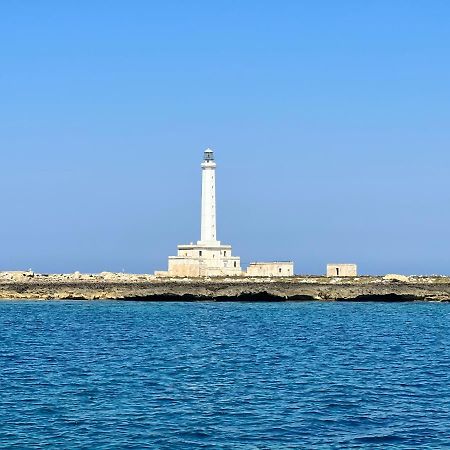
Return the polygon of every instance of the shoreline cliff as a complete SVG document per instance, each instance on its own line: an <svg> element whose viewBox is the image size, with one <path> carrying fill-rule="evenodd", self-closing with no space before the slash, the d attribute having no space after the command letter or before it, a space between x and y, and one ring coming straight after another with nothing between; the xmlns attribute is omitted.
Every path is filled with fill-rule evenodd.
<svg viewBox="0 0 450 450"><path fill-rule="evenodd" d="M437 301L450 302L450 278L441 276L420 276L408 277L400 275L389 275L382 277L369 276L349 278L331 278L315 276L275 277L173 278L161 278L150 275L123 274L119 273L50 275L36 274L29 272L1 272L0 277L0 299L40 299L44 300L55 299L99 300L103 299L122 300L161 301L321 301L388 301L392 302L411 301Z"/></svg>

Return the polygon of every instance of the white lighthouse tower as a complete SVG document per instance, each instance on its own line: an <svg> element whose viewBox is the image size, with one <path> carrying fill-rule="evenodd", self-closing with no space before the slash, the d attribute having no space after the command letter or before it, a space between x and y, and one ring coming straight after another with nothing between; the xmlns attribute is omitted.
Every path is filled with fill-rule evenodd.
<svg viewBox="0 0 450 450"><path fill-rule="evenodd" d="M168 272L157 272L158 275L189 277L208 276L231 276L242 275L240 263L240 258L232 255L232 247L229 245L223 245L217 240L216 219L216 201L215 180L216 164L213 151L208 148L204 153L203 163L201 163L202 175L201 232L200 239L197 244L183 245L178 245L178 256L169 256L168 268Z"/></svg>
<svg viewBox="0 0 450 450"><path fill-rule="evenodd" d="M216 239L216 205L215 182L215 174L216 164L214 160L214 155L212 150L209 147L204 153L204 159L201 165L202 171L202 192L201 215L201 240L197 242L200 245L220 245Z"/></svg>

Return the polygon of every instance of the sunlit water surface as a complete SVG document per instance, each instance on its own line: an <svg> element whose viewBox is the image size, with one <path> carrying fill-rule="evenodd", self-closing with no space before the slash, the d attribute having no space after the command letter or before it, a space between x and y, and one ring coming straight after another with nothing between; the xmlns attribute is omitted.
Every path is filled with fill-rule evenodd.
<svg viewBox="0 0 450 450"><path fill-rule="evenodd" d="M0 448L84 448L88 449L157 448L387 448L450 448L450 304L424 303L389 304L385 303L217 303L61 302L1 301L0 309Z"/></svg>

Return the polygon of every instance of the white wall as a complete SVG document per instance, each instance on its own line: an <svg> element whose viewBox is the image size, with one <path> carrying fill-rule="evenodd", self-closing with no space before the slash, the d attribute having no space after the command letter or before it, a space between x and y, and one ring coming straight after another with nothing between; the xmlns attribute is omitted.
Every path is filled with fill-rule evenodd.
<svg viewBox="0 0 450 450"><path fill-rule="evenodd" d="M249 276L262 276L275 277L294 276L294 266L293 262L271 262L269 263L251 263L247 269L246 274Z"/></svg>
<svg viewBox="0 0 450 450"><path fill-rule="evenodd" d="M355 264L328 264L327 267L327 277L352 277L357 276L357 265Z"/></svg>

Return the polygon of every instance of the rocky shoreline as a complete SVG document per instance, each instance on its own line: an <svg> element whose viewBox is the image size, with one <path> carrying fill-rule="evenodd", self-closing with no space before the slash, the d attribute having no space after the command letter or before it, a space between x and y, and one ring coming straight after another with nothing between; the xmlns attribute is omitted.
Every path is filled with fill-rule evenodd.
<svg viewBox="0 0 450 450"><path fill-rule="evenodd" d="M314 276L300 276L284 278L240 277L214 278L160 278L149 275L125 274L121 273L46 275L29 272L0 272L0 299L62 299L97 300L101 299L155 301L309 301L428 301L450 302L450 278L439 276L426 277L418 276L408 277L400 275L389 275L381 277L330 278Z"/></svg>

